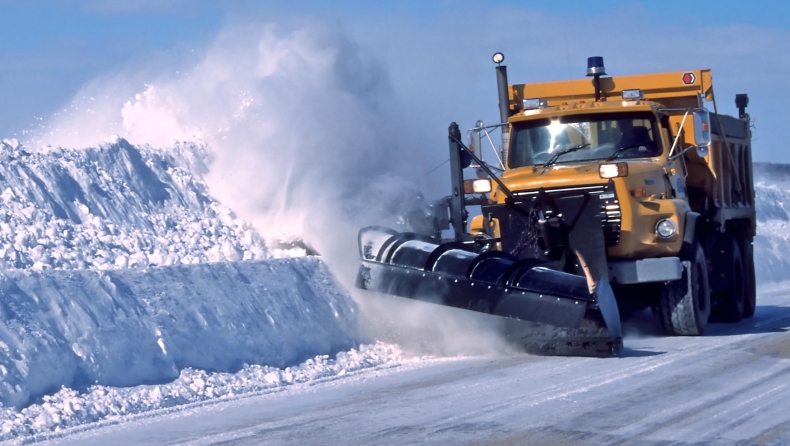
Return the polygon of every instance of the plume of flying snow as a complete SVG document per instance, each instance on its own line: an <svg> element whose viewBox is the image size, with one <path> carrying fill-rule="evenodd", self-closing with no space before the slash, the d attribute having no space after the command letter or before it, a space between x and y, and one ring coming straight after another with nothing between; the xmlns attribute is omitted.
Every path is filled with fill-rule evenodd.
<svg viewBox="0 0 790 446"><path fill-rule="evenodd" d="M419 192L411 186L410 167L419 164L419 153L414 146L397 138L402 115L390 89L387 74L375 58L366 54L335 28L323 28L284 30L275 25L255 26L250 24L229 26L217 37L198 63L176 76L154 75L132 95L125 83L141 79L138 73L113 75L90 83L75 99L77 112L57 115L47 127L49 131L36 142L79 147L93 145L116 133L133 143L164 147L179 141L204 141L211 150L208 179L213 194L258 228L264 237L287 235L303 236L326 256L331 256L333 244L346 234L346 222L376 221L392 211L392 202ZM372 215L357 219L364 212Z"/></svg>
<svg viewBox="0 0 790 446"><path fill-rule="evenodd" d="M86 85L70 105L71 112L55 115L34 143L85 147L117 134L134 144L168 147L178 140L203 142L209 152L207 181L212 194L271 241L283 236L300 236L318 251L343 285L352 290L358 264L357 233L362 226L381 224L405 230L400 214L411 207L424 205L418 181L436 164L435 152L446 150L442 146L429 156L420 143L418 131L403 131L410 123L381 61L361 48L336 27L321 26L287 29L277 25L236 24L226 27L193 66L179 67L179 75L152 74L151 70L105 76ZM475 336L490 329L452 315L429 316L437 309L387 303L363 306L372 336L407 343L418 353L453 354L490 351L487 345L497 344L496 351L503 350L495 336ZM396 318L400 330L390 330L380 323L385 314ZM130 91L129 83L139 85L139 91Z"/></svg>

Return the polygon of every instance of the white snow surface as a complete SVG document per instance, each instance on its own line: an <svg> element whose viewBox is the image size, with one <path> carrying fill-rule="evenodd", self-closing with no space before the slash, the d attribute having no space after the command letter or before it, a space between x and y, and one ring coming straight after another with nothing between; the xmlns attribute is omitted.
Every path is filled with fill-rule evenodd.
<svg viewBox="0 0 790 446"><path fill-rule="evenodd" d="M41 435L96 422L115 423L133 419L138 415L159 410L188 405L192 407L206 401L224 401L242 396L250 396L270 393L301 384L312 384L347 376L363 371L396 367L407 361L398 346L378 343L339 353L333 360L327 355L316 356L297 366L284 368L255 365L247 365L235 373L211 372L189 368L182 370L178 378L168 384L148 385L124 388L95 385L81 393L65 387L53 395L45 396L40 403L34 404L19 411L8 409L0 409L0 441L23 437L32 440Z"/></svg>
<svg viewBox="0 0 790 446"><path fill-rule="evenodd" d="M204 146L183 143L163 150L134 146L121 139L97 147L81 150L50 149L31 154L13 140L0 143L0 294L0 439L24 442L84 425L119 422L151 412L281 389L296 383L311 383L379 367L394 368L405 362L398 346L380 344L365 347L357 322L357 306L319 258L272 259L257 232L210 196L201 175L206 171ZM790 268L790 165L755 165L758 230L755 246L758 282L784 281Z"/></svg>
<svg viewBox="0 0 790 446"><path fill-rule="evenodd" d="M205 171L206 148L197 144L180 144L161 150L143 146L133 146L121 138L101 146L84 149L48 148L42 153L31 153L12 139L0 142L0 269L106 269L258 259L267 257L266 247L256 231L211 197L202 178Z"/></svg>
<svg viewBox="0 0 790 446"><path fill-rule="evenodd" d="M758 224L757 235L754 240L755 266L758 283L777 282L788 280L790 269L790 165L762 163L754 163L755 183L755 195Z"/></svg>
<svg viewBox="0 0 790 446"><path fill-rule="evenodd" d="M0 321L0 401L4 406L20 408L64 386L83 390L91 385L129 386L173 381L185 367L224 372L238 370L246 364L262 364L281 367L295 364L317 354L328 354L349 349L358 344L357 308L351 298L336 282L319 258L278 259L107 271L8 271L0 276Z"/></svg>
<svg viewBox="0 0 790 446"><path fill-rule="evenodd" d="M210 196L202 176L206 171L206 148L198 144L180 144L164 149L136 146L118 138L99 147L77 150L48 147L33 154L11 139L0 143L0 395L2 438L30 435L77 424L277 386L284 383L326 376L376 362L377 349L340 355L336 361L325 357L360 346L356 305L319 258L271 259L264 242L255 230ZM322 355L298 368L281 370L317 355Z"/></svg>
<svg viewBox="0 0 790 446"><path fill-rule="evenodd" d="M603 445L677 446L790 445L790 379L790 283L763 285L758 290L758 306L754 318L735 324L711 323L702 337L665 336L660 334L654 317L649 310L624 319L625 332L643 334L626 338L626 348L620 358L544 357L517 353L422 361L311 386L309 390L295 386L280 392L133 420L99 429L88 429L43 443L49 445L103 446L108 445L335 445Z"/></svg>

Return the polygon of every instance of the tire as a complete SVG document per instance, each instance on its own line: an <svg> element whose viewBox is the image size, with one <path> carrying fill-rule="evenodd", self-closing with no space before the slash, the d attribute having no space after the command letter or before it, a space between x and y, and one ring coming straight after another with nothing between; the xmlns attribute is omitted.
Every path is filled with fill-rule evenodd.
<svg viewBox="0 0 790 446"><path fill-rule="evenodd" d="M699 242L695 241L689 256L689 267L684 269L682 279L665 283L661 286L659 306L659 317L666 332L671 335L692 336L702 335L707 325L711 310L710 291L707 266L704 252Z"/></svg>
<svg viewBox="0 0 790 446"><path fill-rule="evenodd" d="M743 318L753 318L756 308L756 281L752 240L744 238L741 250L746 281L746 295L744 301Z"/></svg>
<svg viewBox="0 0 790 446"><path fill-rule="evenodd" d="M729 245L725 251L726 258L724 259L723 272L726 276L727 281L724 290L715 292L713 296L715 303L714 315L717 321L732 323L739 322L745 314L746 301L748 298L748 279L746 274L746 270L740 248L735 239L729 240Z"/></svg>

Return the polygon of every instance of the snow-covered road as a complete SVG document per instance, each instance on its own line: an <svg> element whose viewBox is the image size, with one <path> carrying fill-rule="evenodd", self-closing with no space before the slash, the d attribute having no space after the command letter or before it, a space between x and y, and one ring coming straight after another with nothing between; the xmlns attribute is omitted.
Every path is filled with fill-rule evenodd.
<svg viewBox="0 0 790 446"><path fill-rule="evenodd" d="M544 443L721 443L790 444L790 335L790 282L774 283L790 278L790 166L768 164L755 166L759 226L755 244L757 276L761 285L756 318L736 325L712 325L702 338L664 338L649 311L626 318L624 356L610 359L536 357L517 352L492 330L490 316L389 297L354 299L355 250L349 258L272 259L259 233L210 196L203 178L203 146L179 145L160 151L119 140L86 150L53 149L33 154L14 141L0 143L0 295L0 440L15 444L46 440L54 444L257 444ZM354 243L336 242L343 250Z"/></svg>
<svg viewBox="0 0 790 446"><path fill-rule="evenodd" d="M156 417L148 417L54 439L49 444L105 445L110 444L531 444L739 444L789 444L790 435L790 284L763 286L759 291L759 306L755 318L738 324L712 324L704 337L665 337L650 335L653 325L648 311L626 320L626 351L622 358L601 359L542 357L515 354L487 357L425 359L393 368L375 369L347 378L304 386L292 386L281 392L196 407Z"/></svg>

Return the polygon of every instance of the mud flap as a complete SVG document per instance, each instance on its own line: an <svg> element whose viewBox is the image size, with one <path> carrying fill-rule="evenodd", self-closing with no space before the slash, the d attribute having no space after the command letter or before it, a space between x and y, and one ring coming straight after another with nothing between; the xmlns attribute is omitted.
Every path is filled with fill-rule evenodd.
<svg viewBox="0 0 790 446"><path fill-rule="evenodd" d="M607 279L602 279L597 282L595 291L597 304L607 327L612 338L622 338L622 332L620 316L616 300L612 289Z"/></svg>

